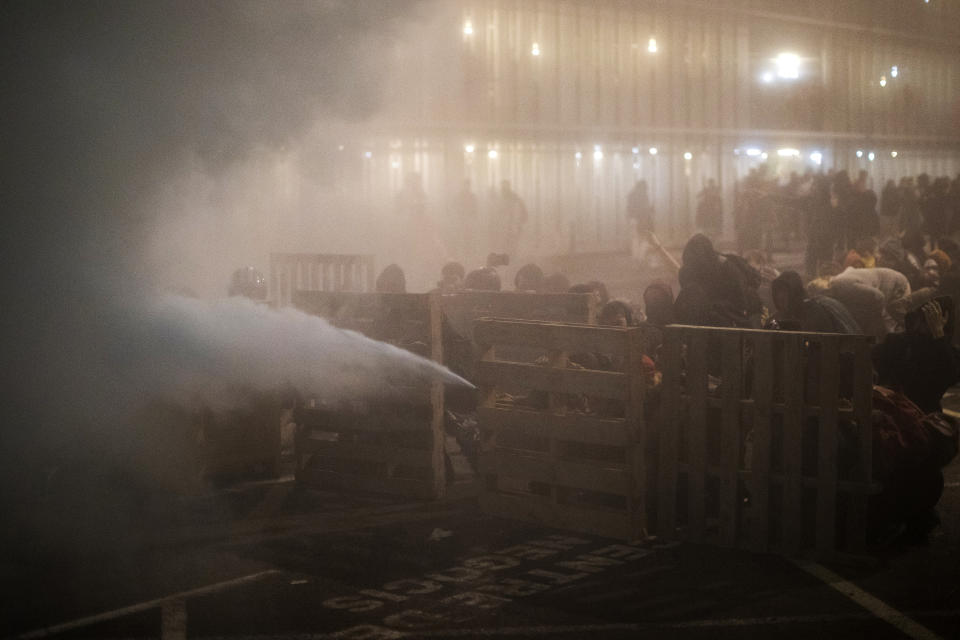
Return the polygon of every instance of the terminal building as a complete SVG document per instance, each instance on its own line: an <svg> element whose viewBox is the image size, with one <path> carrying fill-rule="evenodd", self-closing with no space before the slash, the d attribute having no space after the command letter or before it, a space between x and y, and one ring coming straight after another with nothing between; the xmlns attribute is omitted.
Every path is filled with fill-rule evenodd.
<svg viewBox="0 0 960 640"><path fill-rule="evenodd" d="M718 181L724 196L724 236L731 235L735 182L763 162L778 176L831 169L867 170L878 194L886 179L922 173L953 176L960 172L960 2L953 0L734 0L467 0L441 3L426 37L404 40L395 52L400 72L390 85L383 115L365 125L344 148L371 198L397 193L409 173L420 174L435 216L442 217L465 177L482 201L491 188L508 179L529 208L527 250L543 253L625 250L631 235L624 211L627 192L639 178L648 181L659 235L677 241L692 232L696 196L709 178Z"/></svg>

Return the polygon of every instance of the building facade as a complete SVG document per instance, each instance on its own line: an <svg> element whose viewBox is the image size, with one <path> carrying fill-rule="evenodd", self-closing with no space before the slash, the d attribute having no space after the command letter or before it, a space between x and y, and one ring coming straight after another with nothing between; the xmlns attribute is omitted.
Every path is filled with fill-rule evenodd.
<svg viewBox="0 0 960 640"><path fill-rule="evenodd" d="M466 0L443 3L424 39L404 43L396 52L400 73L388 92L389 109L360 133L354 153L362 153L363 189L373 197L398 191L408 173L419 172L437 217L445 217L453 193L466 177L480 197L505 178L528 204L527 249L533 252L618 250L626 247L630 234L624 210L626 195L637 179L648 181L659 233L677 240L692 232L696 195L708 179L716 179L725 197L725 234L731 234L734 185L740 177L762 162L784 179L792 172L866 169L878 193L886 179L921 173L954 176L960 169L960 3L956 0L522 0Z"/></svg>

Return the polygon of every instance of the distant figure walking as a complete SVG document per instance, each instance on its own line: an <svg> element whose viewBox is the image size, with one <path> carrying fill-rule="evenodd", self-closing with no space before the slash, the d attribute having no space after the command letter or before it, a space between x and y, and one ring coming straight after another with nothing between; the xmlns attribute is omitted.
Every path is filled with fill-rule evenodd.
<svg viewBox="0 0 960 640"><path fill-rule="evenodd" d="M722 233L723 219L723 208L721 192L714 179L709 179L706 185L697 196L698 200L695 222L698 229L712 238L717 238Z"/></svg>
<svg viewBox="0 0 960 640"><path fill-rule="evenodd" d="M510 256L515 256L520 237L526 224L528 217L527 209L522 199L513 190L509 180L502 180L500 192L496 202L495 213L493 222L494 228L493 237L497 239L495 249L503 252Z"/></svg>
<svg viewBox="0 0 960 640"><path fill-rule="evenodd" d="M643 180L638 180L627 196L626 215L628 219L633 220L635 228L635 233L631 248L631 255L642 262L647 262L651 247L649 237L654 231L654 210L649 198L647 181Z"/></svg>

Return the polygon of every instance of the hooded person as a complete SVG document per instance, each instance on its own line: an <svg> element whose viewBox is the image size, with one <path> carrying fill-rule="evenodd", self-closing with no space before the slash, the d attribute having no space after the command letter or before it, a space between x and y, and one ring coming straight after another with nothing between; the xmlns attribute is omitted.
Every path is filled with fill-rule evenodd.
<svg viewBox="0 0 960 640"><path fill-rule="evenodd" d="M808 296L801 278L796 271L786 271L773 281L771 288L778 319L784 328L795 328L807 332L839 333L846 334L861 334L860 328L856 321L845 306L835 299L821 295Z"/></svg>
<svg viewBox="0 0 960 640"><path fill-rule="evenodd" d="M723 255L716 252L709 238L702 234L695 234L684 248L679 278L681 289L675 304L676 319L681 323L704 326L733 327L749 328L753 325L751 317L760 314L762 305L756 290L761 281L760 275L739 256Z"/></svg>

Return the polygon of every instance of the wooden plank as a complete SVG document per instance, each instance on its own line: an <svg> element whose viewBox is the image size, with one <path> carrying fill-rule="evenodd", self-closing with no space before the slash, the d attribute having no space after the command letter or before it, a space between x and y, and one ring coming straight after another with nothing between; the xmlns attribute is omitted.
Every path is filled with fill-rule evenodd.
<svg viewBox="0 0 960 640"><path fill-rule="evenodd" d="M706 327L691 325L670 325L671 328L683 331L707 331L714 335L731 334L739 335L744 338L761 338L770 336L770 330L734 328L722 327ZM781 331L777 330L776 335L780 337L785 337L794 336L806 340L816 341L827 336L835 336L841 338L850 337L846 334L801 332L793 331Z"/></svg>
<svg viewBox="0 0 960 640"><path fill-rule="evenodd" d="M480 424L495 431L508 431L523 436L542 438L554 437L560 440L619 447L629 445L632 441L629 427L623 420L609 420L582 414L570 413L563 415L542 412L507 409L491 407L478 408Z"/></svg>
<svg viewBox="0 0 960 640"><path fill-rule="evenodd" d="M702 543L705 531L705 495L707 424L707 402L708 388L707 353L709 332L702 330L688 333L686 390L690 397L690 401L686 429L689 470L687 474L688 525L687 533L691 541Z"/></svg>
<svg viewBox="0 0 960 640"><path fill-rule="evenodd" d="M563 394L551 391L548 395L548 407L551 413L566 413L566 398ZM551 369L561 371L567 368L568 358L566 352L562 350L551 350L549 353L549 365ZM552 434L548 440L549 457L554 466L560 464L560 443ZM559 490L555 483L550 487L551 500L556 504L559 500Z"/></svg>
<svg viewBox="0 0 960 640"><path fill-rule="evenodd" d="M431 429L431 423L430 419L405 416L399 416L380 413L368 415L356 415L320 409L302 409L298 415L298 423L308 434L311 430L334 433L377 432L426 431Z"/></svg>
<svg viewBox="0 0 960 640"><path fill-rule="evenodd" d="M803 432L803 384L797 380L804 370L801 356L802 338L798 336L787 336L784 341L782 368L782 376L784 391L785 411L783 417L783 441L782 456L785 479L783 487L782 512L782 544L787 553L794 554L799 552L802 544L803 518L802 464L803 460L802 436Z"/></svg>
<svg viewBox="0 0 960 640"><path fill-rule="evenodd" d="M577 506L554 504L545 499L534 496L518 496L487 492L479 495L479 502L482 510L486 513L513 520L519 520L545 526L575 531L622 540L635 540L638 533L631 530L629 519L625 514L603 509L590 509Z"/></svg>
<svg viewBox="0 0 960 640"><path fill-rule="evenodd" d="M432 451L391 446L381 446L362 444L313 440L305 440L302 447L298 453L302 455L320 455L324 457L352 460L387 463L413 467L431 467L432 457Z"/></svg>
<svg viewBox="0 0 960 640"><path fill-rule="evenodd" d="M492 362L480 361L477 368L477 377L480 384L506 390L529 389L557 393L582 394L612 399L624 399L627 391L627 376L617 372L569 369L556 369L530 364L506 362Z"/></svg>
<svg viewBox="0 0 960 640"><path fill-rule="evenodd" d="M727 334L721 335L722 373L722 394L720 458L721 460L719 513L720 517L720 543L730 548L736 544L737 536L737 520L740 504L738 493L738 473L740 466L740 446L742 359L743 355L740 335Z"/></svg>
<svg viewBox="0 0 960 640"><path fill-rule="evenodd" d="M853 416L854 422L857 426L859 445L856 476L851 479L864 483L873 483L872 472L873 437L872 424L872 366L871 355L872 339L859 336L855 340L854 361ZM849 500L846 526L845 545L846 552L861 553L866 547L867 507L867 497L862 495L852 495Z"/></svg>
<svg viewBox="0 0 960 640"><path fill-rule="evenodd" d="M831 552L835 550L835 535L838 471L838 451L839 445L837 408L839 403L838 382L839 352L839 339L824 339L820 345L820 375L819 404L821 411L818 429L817 499L816 534L816 549L821 552Z"/></svg>
<svg viewBox="0 0 960 640"><path fill-rule="evenodd" d="M507 318L535 320L539 321L552 320L560 320L570 322L588 322L590 311L596 304L596 297L592 294L467 291L443 295L441 303L445 310L460 309L471 309Z"/></svg>
<svg viewBox="0 0 960 640"><path fill-rule="evenodd" d="M366 291L371 292L375 291L375 260L374 256L370 255L364 257L364 261L366 270Z"/></svg>
<svg viewBox="0 0 960 640"><path fill-rule="evenodd" d="M625 404L624 423L628 436L632 436L626 451L625 459L630 464L633 478L633 486L628 498L628 510L630 514L632 531L646 532L648 528L647 511L647 461L646 457L647 433L644 411L644 402L646 390L646 383L644 379L643 354L644 341L641 331L629 331L627 335L627 343L625 372L629 375L628 396Z"/></svg>
<svg viewBox="0 0 960 640"><path fill-rule="evenodd" d="M749 490L751 494L750 510L751 524L751 535L750 548L755 551L764 552L768 549L769 537L769 481L771 440L770 436L771 418L773 367L772 334L768 332L755 335L753 340L754 354L752 392L754 403L754 410L752 430L752 454Z"/></svg>
<svg viewBox="0 0 960 640"><path fill-rule="evenodd" d="M432 414L431 418L432 440L432 458L431 462L433 485L432 494L437 497L443 497L446 486L445 442L444 407L444 383L435 380L431 384L431 400ZM444 359L442 333L442 314L439 302L439 295L430 293L427 299L430 342L430 359L442 365Z"/></svg>
<svg viewBox="0 0 960 640"><path fill-rule="evenodd" d="M865 483L839 480L837 484L839 493L844 493L868 496L877 494L881 492L882 486L878 483ZM803 476L802 481L802 487L817 489L819 481L817 477L809 477ZM775 484L783 484L785 478L783 474L771 473L767 475L769 482ZM738 475L745 481L751 481L752 477L751 471L745 470L739 470Z"/></svg>
<svg viewBox="0 0 960 640"><path fill-rule="evenodd" d="M384 478L342 473L321 469L307 467L298 472L297 481L307 486L315 486L327 488L365 491L392 495L396 495L421 500L434 500L432 481L394 477Z"/></svg>
<svg viewBox="0 0 960 640"><path fill-rule="evenodd" d="M474 323L474 340L477 344L516 345L545 350L562 350L573 353L581 353L585 352L611 354L625 352L626 335L630 330L621 328L534 322L506 321L483 317Z"/></svg>
<svg viewBox="0 0 960 640"><path fill-rule="evenodd" d="M541 322L548 321L596 325L597 300L594 294L539 294L516 292L485 292L469 291L452 294L446 294L441 297L441 304L444 314L454 327L465 337L474 341L474 322L478 319L488 317L497 317L511 319L523 319Z"/></svg>
<svg viewBox="0 0 960 640"><path fill-rule="evenodd" d="M662 382L661 419L658 430L659 439L657 528L660 536L669 539L676 538L676 500L678 449L678 432L680 401L681 366L681 349L682 329L675 327L667 327L664 332L664 342L662 354L663 378Z"/></svg>
<svg viewBox="0 0 960 640"><path fill-rule="evenodd" d="M497 449L492 452L480 456L479 461L480 473L508 477L558 486L628 496L632 493L632 472L625 466L599 462L590 464L560 459L544 454L539 455L508 451L503 449Z"/></svg>

